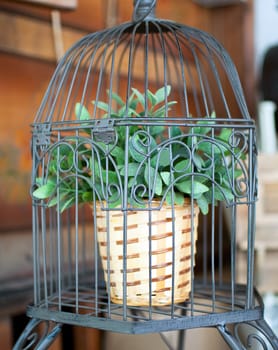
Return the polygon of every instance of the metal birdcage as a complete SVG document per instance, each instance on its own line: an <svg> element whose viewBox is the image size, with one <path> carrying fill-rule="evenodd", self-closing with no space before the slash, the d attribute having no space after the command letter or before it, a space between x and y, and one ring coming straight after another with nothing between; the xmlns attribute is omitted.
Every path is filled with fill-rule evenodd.
<svg viewBox="0 0 278 350"><path fill-rule="evenodd" d="M241 349L249 346L239 337L240 324L248 324L250 328L249 336L260 344L277 349L277 339L263 319L263 307L261 299L254 289L254 230L256 191L256 143L254 122L249 115L236 69L227 53L217 41L205 32L170 21L155 18L155 0L136 0L134 4L133 21L83 37L69 50L59 63L32 126L32 147L33 161L32 176L34 283L34 304L28 307L27 313L32 319L16 345L16 349L23 348L37 325L42 321L55 323L39 342L38 349L45 349L53 340L63 324L71 324L125 333L147 333L203 327L216 327L232 349ZM237 261L236 248L241 235L247 240L247 251L245 285L237 283ZM241 222L240 211L246 212L247 221ZM230 324L234 326L232 331L226 328Z"/></svg>

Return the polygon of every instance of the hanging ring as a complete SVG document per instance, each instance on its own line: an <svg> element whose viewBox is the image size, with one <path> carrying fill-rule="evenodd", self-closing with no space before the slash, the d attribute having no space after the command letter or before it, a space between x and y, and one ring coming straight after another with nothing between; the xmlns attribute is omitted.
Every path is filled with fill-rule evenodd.
<svg viewBox="0 0 278 350"><path fill-rule="evenodd" d="M144 20L149 17L150 18L154 18L155 16L154 12L156 4L156 0L134 0L134 7L133 18L133 22L140 22Z"/></svg>

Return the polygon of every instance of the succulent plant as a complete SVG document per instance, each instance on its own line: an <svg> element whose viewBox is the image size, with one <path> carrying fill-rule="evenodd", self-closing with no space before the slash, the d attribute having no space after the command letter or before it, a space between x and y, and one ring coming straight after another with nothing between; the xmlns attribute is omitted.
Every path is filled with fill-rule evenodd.
<svg viewBox="0 0 278 350"><path fill-rule="evenodd" d="M95 108L103 117L113 121L114 140L109 144L92 138L92 118L87 108L77 102L75 109L76 119L84 124L83 135L78 137L67 137L53 146L49 154L46 174L36 179L36 188L33 193L34 199L47 200L48 207L56 205L61 212L72 205L103 199L111 209L123 205L124 201L135 207L144 207L148 201L158 198L168 203L183 204L185 197L192 197L197 203L202 213L207 215L211 202L215 205L220 201L233 202L244 171L240 161L244 156L243 150L235 145L232 148L234 135L231 128L223 127L217 128L215 114L198 119L193 123L193 117L187 125L182 121L167 124L169 110L177 102L168 100L171 90L171 86L166 86L153 93L149 90L144 94L133 88L127 103L116 93L107 92L113 104L113 110L110 103L92 101Z"/></svg>

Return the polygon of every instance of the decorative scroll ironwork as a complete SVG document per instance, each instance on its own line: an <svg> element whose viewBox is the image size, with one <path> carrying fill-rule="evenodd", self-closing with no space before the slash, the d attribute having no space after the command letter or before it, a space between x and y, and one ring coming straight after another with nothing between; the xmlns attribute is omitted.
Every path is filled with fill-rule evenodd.
<svg viewBox="0 0 278 350"><path fill-rule="evenodd" d="M162 136L154 138L151 132L151 127L144 126L139 130L129 136L128 159L127 163L123 145L118 145L119 138L118 132L125 133L125 129L113 129L114 123L110 123L111 134L100 139L102 124L96 129L98 139L93 132L93 139L81 136L73 137L65 137L54 143L40 155L40 160L37 165L38 169L44 167L40 182L53 182L52 194L46 205L56 205L55 196L65 197L67 201L66 206L74 203L78 194L78 188L82 189L82 197L77 201L86 202L93 202L93 195L98 200L106 202L110 209L123 206L125 191L129 200L129 208L137 208L153 201L154 197L161 197L161 203L170 198L182 183L184 193L193 193L194 199L199 196L198 187L204 187L206 183L212 190L206 194L211 202L222 200L228 205L233 205L237 202L248 202L249 180L244 158L248 150L248 135L235 129L228 129L228 135L221 136L226 140L202 134L196 132L184 133L179 132L176 136L169 138ZM175 134L175 126L167 126L169 135ZM72 193L70 198L67 188L71 188ZM191 127L192 131L201 127ZM104 128L106 133L107 126L105 122ZM37 174L34 183L39 178ZM128 184L124 185L127 177Z"/></svg>
<svg viewBox="0 0 278 350"><path fill-rule="evenodd" d="M49 146L50 144L51 125L49 123L46 123L42 124L38 124L34 126L34 136L33 138L34 146Z"/></svg>
<svg viewBox="0 0 278 350"><path fill-rule="evenodd" d="M45 350L54 342L61 330L62 324L54 324L53 322L40 320L41 319L31 319L27 325L25 329L16 343L13 348L13 350L28 350L32 349L41 350Z"/></svg>
<svg viewBox="0 0 278 350"><path fill-rule="evenodd" d="M218 326L219 331L229 346L234 350L246 350L250 349L267 350L278 350L278 338L274 333L265 320L261 319L256 321L250 322L246 322L236 323L233 327L233 333L229 332L226 326Z"/></svg>

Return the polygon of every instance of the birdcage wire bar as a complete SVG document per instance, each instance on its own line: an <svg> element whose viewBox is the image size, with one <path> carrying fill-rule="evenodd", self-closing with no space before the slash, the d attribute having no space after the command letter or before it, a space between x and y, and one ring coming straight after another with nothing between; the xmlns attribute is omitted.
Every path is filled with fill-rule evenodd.
<svg viewBox="0 0 278 350"><path fill-rule="evenodd" d="M60 61L50 83L32 126L32 154L33 158L31 194L33 205L34 304L28 307L27 314L34 320L29 329L39 320L57 322L52 335L65 323L124 333L139 334L204 327L216 327L231 348L237 350L247 348L240 339L238 330L241 324L248 324L251 330L261 329L263 335L254 337L265 348L267 339L273 349L277 348L278 340L264 320L262 299L254 287L254 261L255 209L257 194L256 130L254 121L249 115L236 69L225 49L212 37L202 31L170 21L155 18L155 0L136 0L133 21L86 36L75 44ZM247 239L246 274L244 284L237 284L237 247L239 239L238 224ZM176 195L175 189L181 180L191 197L183 202L182 215L173 203ZM205 181L210 181L209 207L199 202ZM40 199L34 195L39 188L47 185L49 194ZM243 224L239 221L241 207L246 209L247 219ZM235 325L233 334L226 329L229 324ZM160 212L167 211L167 219L160 219ZM14 349L23 349L21 339ZM161 236L167 237L161 249ZM119 271L120 283L115 277L115 271ZM162 176L157 169L167 169ZM162 254L166 257L166 263L160 261ZM64 191L70 186L70 197ZM223 170L215 171L220 164ZM162 220L164 227L157 226ZM163 267L163 275L158 275Z"/></svg>

